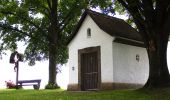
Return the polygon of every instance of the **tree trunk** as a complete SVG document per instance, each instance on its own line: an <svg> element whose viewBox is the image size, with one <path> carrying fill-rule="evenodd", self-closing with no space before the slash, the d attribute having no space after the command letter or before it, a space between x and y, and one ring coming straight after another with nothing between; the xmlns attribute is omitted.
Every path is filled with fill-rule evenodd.
<svg viewBox="0 0 170 100"><path fill-rule="evenodd" d="M50 23L51 23L49 27L48 34L49 38L48 36L49 42L49 79L48 84L50 89L54 89L59 87L58 86L56 82L56 74L57 76L56 69L57 58L58 40L59 42L58 37L59 33L58 32L59 29L58 24L58 14L57 12L58 0L51 0L51 5L49 1L49 7L51 8L50 11Z"/></svg>
<svg viewBox="0 0 170 100"><path fill-rule="evenodd" d="M50 43L49 46L49 82L47 83L52 84L56 84L56 56L55 58L56 52L55 54L56 50L56 46Z"/></svg>
<svg viewBox="0 0 170 100"><path fill-rule="evenodd" d="M57 51L58 47L57 38L58 40L58 35L55 27L57 26L52 26L50 27L54 27L49 29L51 29L50 32L51 32L49 36L50 36L49 45L49 79L48 83L49 87L48 89L54 89L59 87L56 82L56 76L57 74L56 69L57 59L56 61L57 57L57 53L59 53Z"/></svg>
<svg viewBox="0 0 170 100"><path fill-rule="evenodd" d="M56 28L57 30L57 25L54 21L51 26L49 28L49 33L50 31L49 36L49 79L48 84L51 85L49 84L53 85L52 88L56 88L55 87L57 88L58 86L56 82L56 76L57 74L56 69L57 59L57 55L58 51L57 53L58 45L58 34Z"/></svg>
<svg viewBox="0 0 170 100"><path fill-rule="evenodd" d="M156 36L159 38L155 39L151 39L148 44L149 44L147 49L149 61L149 77L147 82L144 87L145 88L157 88L166 87L170 86L170 80L168 68L167 63L167 51L168 39L167 37L161 38L160 36Z"/></svg>

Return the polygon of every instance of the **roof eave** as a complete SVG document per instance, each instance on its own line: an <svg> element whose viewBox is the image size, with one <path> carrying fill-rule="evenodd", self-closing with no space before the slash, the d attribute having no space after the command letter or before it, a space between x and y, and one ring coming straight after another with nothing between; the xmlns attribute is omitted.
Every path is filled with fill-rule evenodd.
<svg viewBox="0 0 170 100"><path fill-rule="evenodd" d="M145 48L144 42L142 41L135 40L122 37L115 37L114 41L112 42L115 42L123 44L135 46Z"/></svg>

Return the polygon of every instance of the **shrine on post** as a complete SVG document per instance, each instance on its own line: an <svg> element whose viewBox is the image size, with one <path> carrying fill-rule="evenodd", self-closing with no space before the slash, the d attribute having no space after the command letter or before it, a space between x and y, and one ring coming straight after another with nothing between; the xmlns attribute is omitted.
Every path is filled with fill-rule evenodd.
<svg viewBox="0 0 170 100"><path fill-rule="evenodd" d="M11 53L10 57L10 61L8 61L12 64L15 64L14 69L14 70L16 73L16 88L20 88L18 87L18 83L19 69L19 61L21 61L22 63L23 59L23 58L21 54L20 54L16 51L12 53Z"/></svg>

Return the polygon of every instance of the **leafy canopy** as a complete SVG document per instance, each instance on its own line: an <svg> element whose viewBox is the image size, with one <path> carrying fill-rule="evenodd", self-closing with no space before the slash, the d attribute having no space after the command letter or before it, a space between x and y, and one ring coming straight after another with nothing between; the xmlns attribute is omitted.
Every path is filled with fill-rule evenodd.
<svg viewBox="0 0 170 100"><path fill-rule="evenodd" d="M25 54L26 60L28 60L30 65L34 65L36 61L45 60L49 58L49 41L51 40L50 35L49 26L51 25L50 19L52 9L49 5L53 5L51 0L0 0L0 40L1 38L0 46L0 50L1 54L2 54L4 50L10 50L15 51L17 47L17 42L20 41L25 43L26 47ZM112 8L111 4L111 0L78 0L53 0L58 3L56 11L57 11L57 23L58 21L57 31L59 35L57 54L57 63L63 64L67 62L68 55L67 52L67 44L66 46L67 41L71 35L71 32L73 28L74 28L78 21L80 16L85 8L93 8L98 7L102 8L105 13L109 8L111 9ZM110 5L106 7L105 5Z"/></svg>

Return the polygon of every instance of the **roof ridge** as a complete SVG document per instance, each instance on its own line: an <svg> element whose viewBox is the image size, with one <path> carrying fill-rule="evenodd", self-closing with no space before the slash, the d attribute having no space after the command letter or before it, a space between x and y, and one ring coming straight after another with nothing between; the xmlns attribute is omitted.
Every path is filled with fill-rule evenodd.
<svg viewBox="0 0 170 100"><path fill-rule="evenodd" d="M123 19L112 16L99 12L87 9L86 8L86 12L89 14L92 14L101 15L106 18L112 19L116 20L114 19L125 22Z"/></svg>
<svg viewBox="0 0 170 100"><path fill-rule="evenodd" d="M125 21L122 19L114 17L109 15L94 11L90 10L87 10L86 14L88 14L95 22L101 29L112 36L120 36L130 38L132 39L141 41L141 38L136 30L130 25ZM113 26L114 28L114 29L112 28Z"/></svg>

